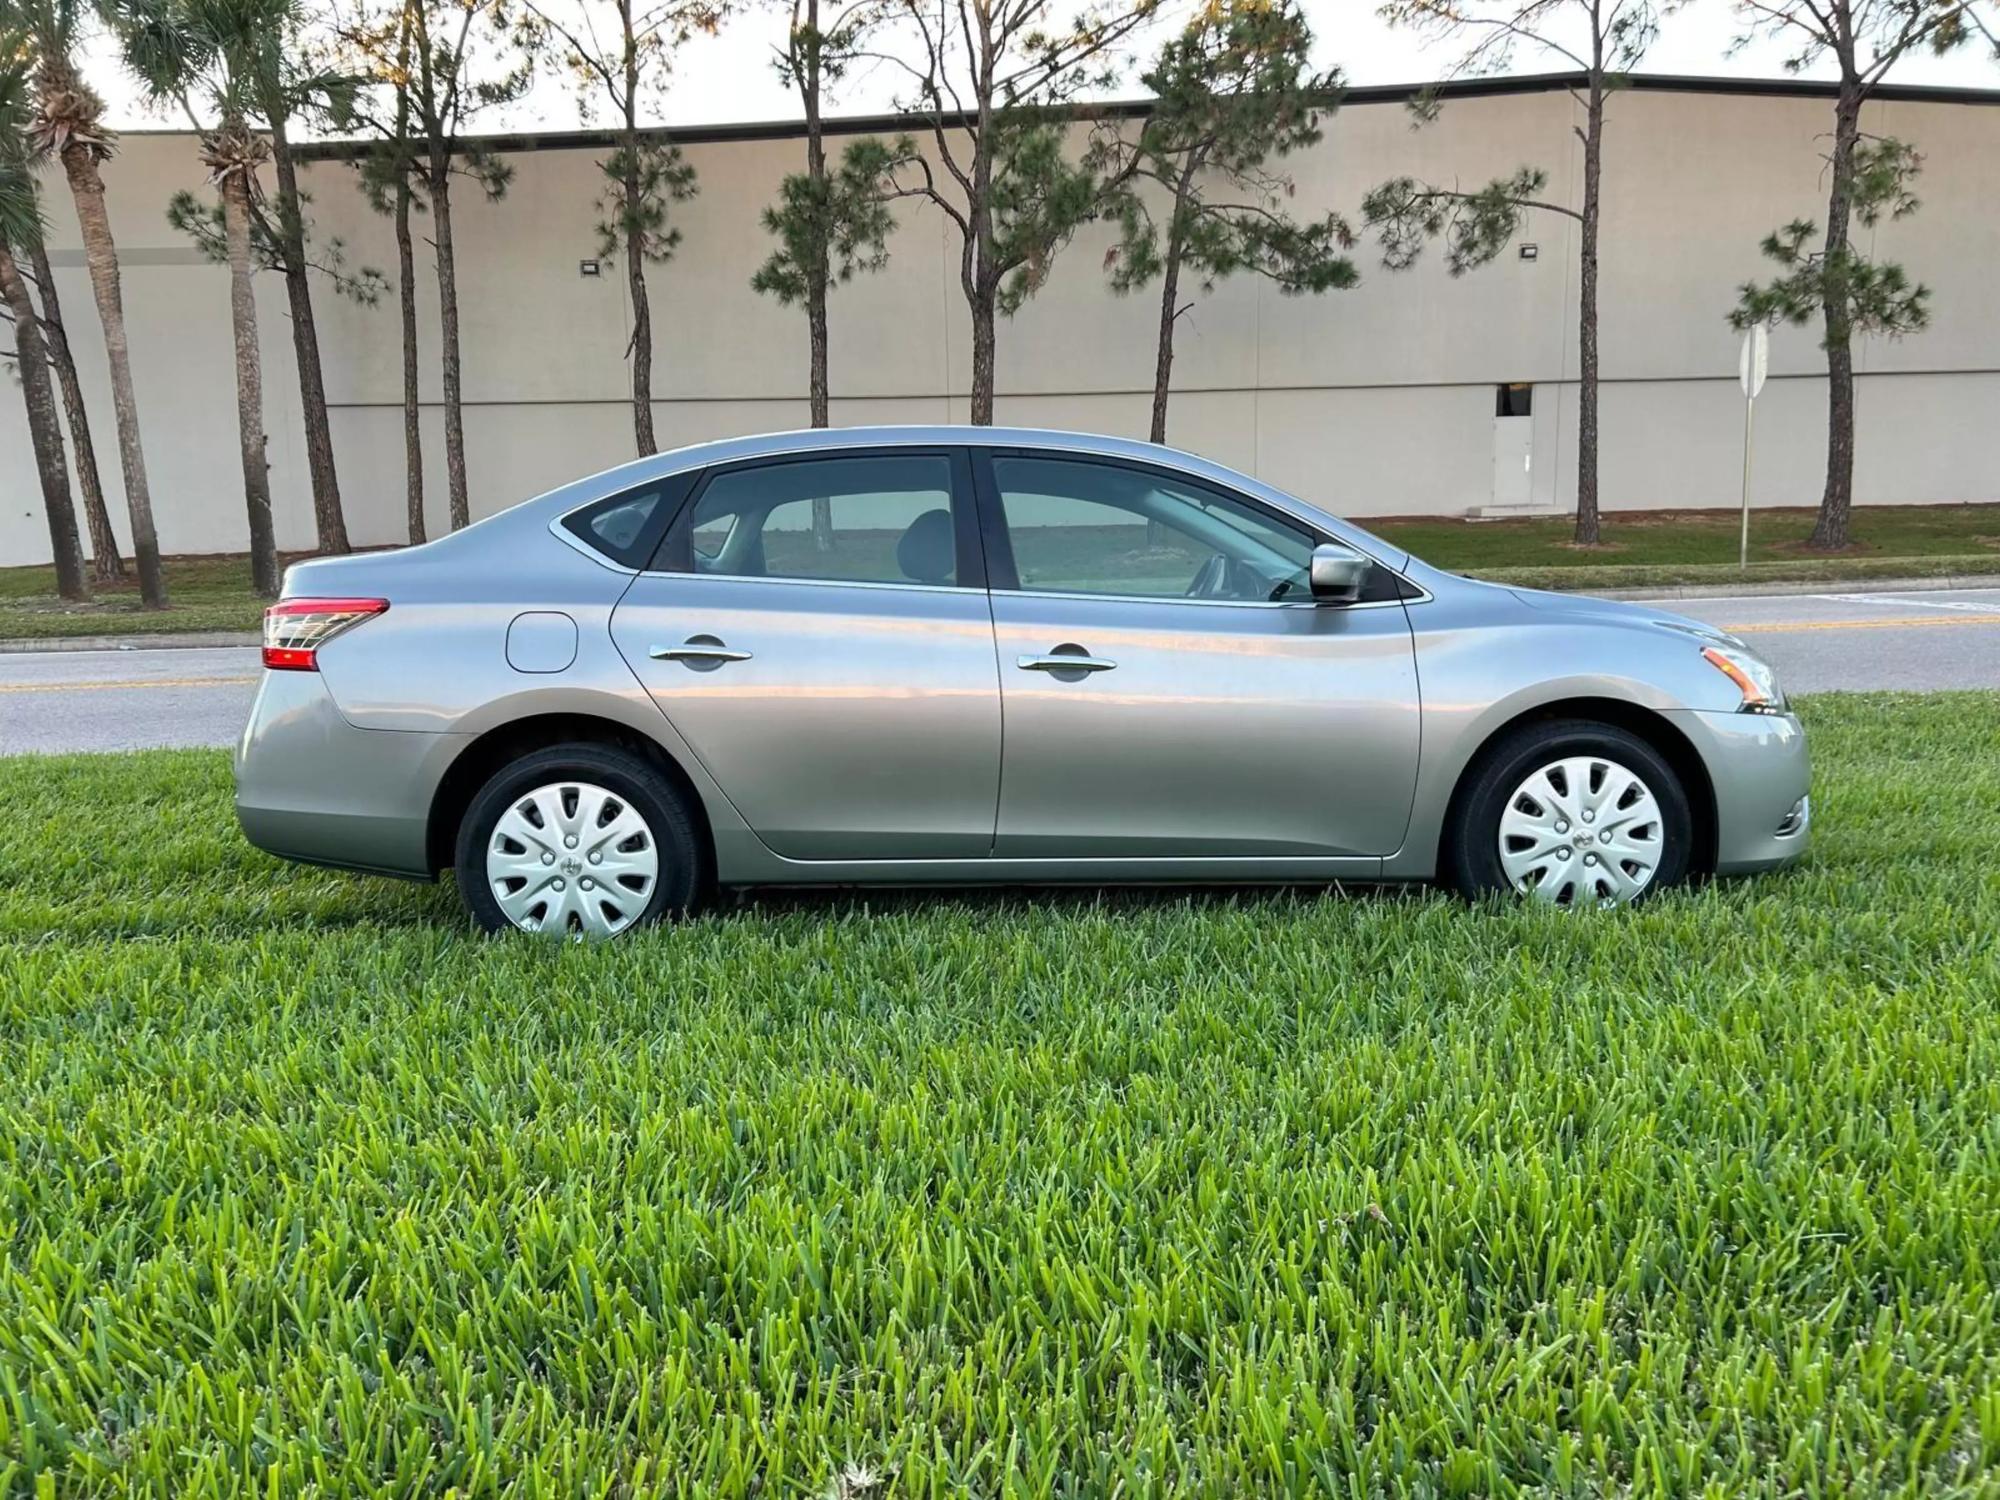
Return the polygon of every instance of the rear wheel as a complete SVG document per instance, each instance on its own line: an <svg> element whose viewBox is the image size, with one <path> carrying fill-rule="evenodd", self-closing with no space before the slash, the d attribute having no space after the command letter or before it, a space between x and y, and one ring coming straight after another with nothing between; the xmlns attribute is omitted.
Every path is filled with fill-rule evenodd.
<svg viewBox="0 0 2000 1500"><path fill-rule="evenodd" d="M1689 869L1693 831L1690 805L1679 777L1651 745L1626 730L1590 721L1561 721L1526 726L1496 745L1482 760L1456 814L1446 877L1467 897L1500 890L1561 906L1610 906L1631 903L1684 879Z"/></svg>
<svg viewBox="0 0 2000 1500"><path fill-rule="evenodd" d="M538 750L501 768L474 797L460 826L455 861L457 884L476 923L489 932L520 930L581 939L605 939L694 906L701 887L700 847L687 809L675 788L641 757L612 746L579 742Z"/></svg>

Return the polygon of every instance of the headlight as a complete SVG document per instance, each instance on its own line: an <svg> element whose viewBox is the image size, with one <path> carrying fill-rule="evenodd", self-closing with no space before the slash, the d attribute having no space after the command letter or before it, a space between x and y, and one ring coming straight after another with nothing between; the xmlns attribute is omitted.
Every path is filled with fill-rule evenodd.
<svg viewBox="0 0 2000 1500"><path fill-rule="evenodd" d="M1740 648L1709 646L1702 650L1703 658L1731 679L1743 696L1739 711L1759 713L1781 713L1786 711L1786 703L1773 669L1759 658Z"/></svg>

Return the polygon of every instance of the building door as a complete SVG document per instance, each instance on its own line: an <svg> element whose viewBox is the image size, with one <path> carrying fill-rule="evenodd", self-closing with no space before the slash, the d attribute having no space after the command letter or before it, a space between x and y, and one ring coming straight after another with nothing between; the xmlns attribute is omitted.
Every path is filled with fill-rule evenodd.
<svg viewBox="0 0 2000 1500"><path fill-rule="evenodd" d="M1525 508L1532 504L1532 385L1524 383L1502 384L1497 388L1493 438L1493 472L1491 502L1492 507Z"/></svg>

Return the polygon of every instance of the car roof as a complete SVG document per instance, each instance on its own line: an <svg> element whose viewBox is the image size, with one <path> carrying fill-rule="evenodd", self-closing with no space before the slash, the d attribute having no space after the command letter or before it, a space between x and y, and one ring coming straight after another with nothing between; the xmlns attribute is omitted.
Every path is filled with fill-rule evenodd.
<svg viewBox="0 0 2000 1500"><path fill-rule="evenodd" d="M1112 455L1194 471L1212 470L1219 476L1231 473L1195 455L1148 442L1086 432L999 426L903 424L791 430L722 439L676 448L622 467L639 480L724 462L796 452L859 447L928 445L951 446L1029 446Z"/></svg>
<svg viewBox="0 0 2000 1500"><path fill-rule="evenodd" d="M718 464L796 453L899 446L956 446L1023 447L1090 454L1153 464L1260 495L1291 509L1303 503L1249 476L1184 451L1144 441L1083 432L1013 427L907 424L794 430L728 438L668 450L607 469L565 485L513 510L553 515L624 488Z"/></svg>

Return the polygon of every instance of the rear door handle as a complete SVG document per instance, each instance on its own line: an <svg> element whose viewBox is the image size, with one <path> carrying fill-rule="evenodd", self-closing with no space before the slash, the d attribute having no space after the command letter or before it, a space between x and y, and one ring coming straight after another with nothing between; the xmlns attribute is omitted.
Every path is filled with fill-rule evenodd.
<svg viewBox="0 0 2000 1500"><path fill-rule="evenodd" d="M751 660L754 654L748 651L729 648L717 636L695 635L679 646L655 646L650 649L650 655L653 659L680 661L692 666L718 666L724 663Z"/></svg>
<svg viewBox="0 0 2000 1500"><path fill-rule="evenodd" d="M1053 672L1072 671L1091 673L1116 669L1117 663L1108 659L1080 654L1056 652L1042 655L1022 655L1017 658L1017 666L1020 670Z"/></svg>

